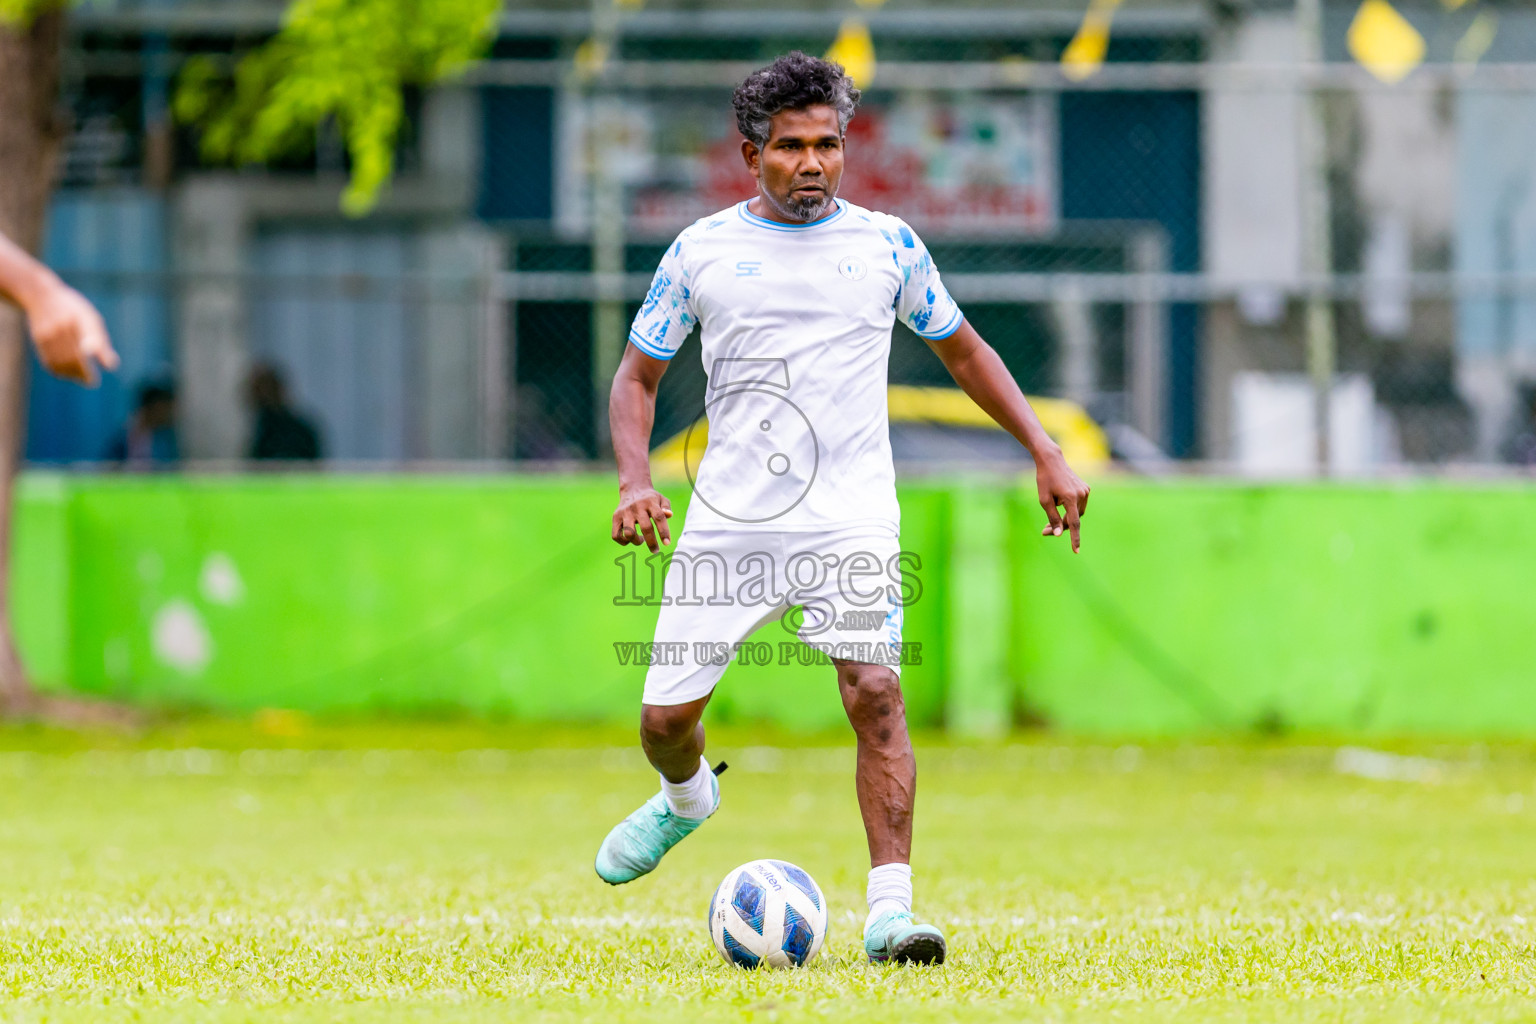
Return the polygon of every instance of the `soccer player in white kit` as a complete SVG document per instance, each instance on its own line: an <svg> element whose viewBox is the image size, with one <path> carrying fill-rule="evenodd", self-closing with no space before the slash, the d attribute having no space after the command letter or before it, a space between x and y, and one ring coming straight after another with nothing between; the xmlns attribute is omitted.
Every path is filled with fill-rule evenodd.
<svg viewBox="0 0 1536 1024"><path fill-rule="evenodd" d="M648 451L658 381L694 326L700 325L709 432L686 525L668 569L642 705L641 740L663 790L609 832L596 858L597 873L615 885L652 871L666 852L719 807L719 783L705 760L701 715L729 659L698 653L726 651L793 607L801 608L800 638L828 653L857 743L856 785L871 858L864 948L873 961L941 963L947 949L940 929L913 921L910 852L916 774L899 681L902 609L899 515L887 420L887 368L894 320L898 317L927 341L962 388L1033 455L1047 535L1069 534L1074 552L1090 489L1070 469L994 350L971 328L945 287L923 243L901 219L838 199L845 131L860 94L839 66L796 51L747 77L733 97L745 162L758 187L755 197L693 223L667 248L633 328L610 394L610 424L621 486L612 539L657 551L670 541L671 504L651 486Z"/></svg>

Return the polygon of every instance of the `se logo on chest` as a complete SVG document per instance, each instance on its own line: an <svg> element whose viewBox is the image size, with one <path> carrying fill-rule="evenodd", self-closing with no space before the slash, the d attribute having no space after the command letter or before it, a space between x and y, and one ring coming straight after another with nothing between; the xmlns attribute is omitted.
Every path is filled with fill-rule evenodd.
<svg viewBox="0 0 1536 1024"><path fill-rule="evenodd" d="M836 264L838 273L848 281L857 282L865 279L869 272L869 264L862 258L855 255L848 255L839 259ZM763 261L751 260L743 260L735 262L735 278L761 278L765 276Z"/></svg>

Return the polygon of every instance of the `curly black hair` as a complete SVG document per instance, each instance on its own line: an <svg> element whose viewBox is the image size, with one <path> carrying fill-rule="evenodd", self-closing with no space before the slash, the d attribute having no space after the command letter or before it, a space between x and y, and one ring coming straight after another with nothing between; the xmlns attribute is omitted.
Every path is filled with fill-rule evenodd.
<svg viewBox="0 0 1536 1024"><path fill-rule="evenodd" d="M768 141L772 116L784 110L797 110L816 105L829 105L837 111L840 132L845 131L860 97L860 92L839 64L823 60L798 51L792 51L748 76L734 92L732 103L740 133L761 148Z"/></svg>

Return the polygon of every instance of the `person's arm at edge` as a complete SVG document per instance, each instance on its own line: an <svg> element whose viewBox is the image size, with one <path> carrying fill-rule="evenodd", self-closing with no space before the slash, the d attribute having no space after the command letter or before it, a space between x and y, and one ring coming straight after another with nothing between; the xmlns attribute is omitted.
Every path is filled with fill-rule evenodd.
<svg viewBox="0 0 1536 1024"><path fill-rule="evenodd" d="M650 474L649 443L654 421L657 388L669 362L647 355L632 343L627 345L612 385L609 400L609 426L619 477L619 503L612 520L612 540L622 545L643 543L654 553L671 540L668 520L673 514L668 499L655 490Z"/></svg>
<svg viewBox="0 0 1536 1024"><path fill-rule="evenodd" d="M24 311L41 362L49 371L63 378L93 387L97 379L97 365L109 370L117 369L118 361L100 314L86 298L65 284L49 269L0 233L0 296L10 300Z"/></svg>
<svg viewBox="0 0 1536 1024"><path fill-rule="evenodd" d="M957 330L942 339L925 339L958 384L990 417L1011 434L1028 450L1036 465L1038 496L1050 522L1041 534L1059 536L1065 527L1069 531L1073 553L1080 549L1080 517L1085 513L1090 489L1069 467L1059 447L1047 434L1032 408L995 350L975 330L965 319Z"/></svg>

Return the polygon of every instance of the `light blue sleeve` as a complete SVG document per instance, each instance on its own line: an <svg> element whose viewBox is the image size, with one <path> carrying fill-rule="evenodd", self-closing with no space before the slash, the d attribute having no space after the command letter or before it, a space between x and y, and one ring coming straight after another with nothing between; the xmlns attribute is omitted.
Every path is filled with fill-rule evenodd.
<svg viewBox="0 0 1536 1024"><path fill-rule="evenodd" d="M959 329L964 319L960 309L943 284L939 272L922 240L902 221L896 220L892 241L895 260L903 276L896 302L896 313L914 332L927 339L934 340L947 337Z"/></svg>
<svg viewBox="0 0 1536 1024"><path fill-rule="evenodd" d="M691 275L686 262L688 240L685 234L679 236L669 247L660 262L647 295L632 325L628 340L647 355L664 360L672 358L697 322L697 316L692 304Z"/></svg>

